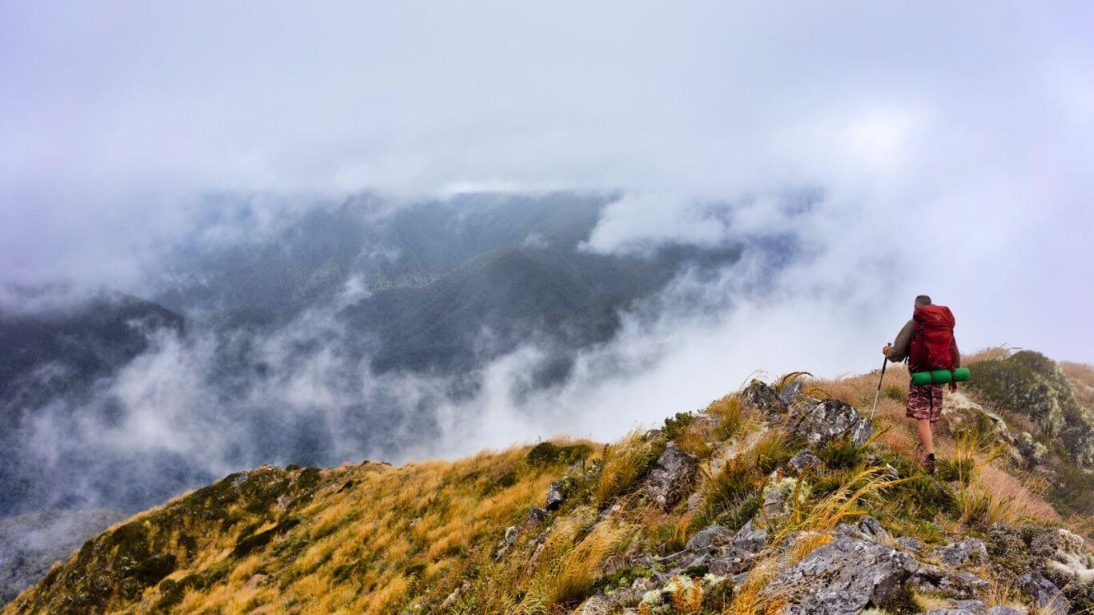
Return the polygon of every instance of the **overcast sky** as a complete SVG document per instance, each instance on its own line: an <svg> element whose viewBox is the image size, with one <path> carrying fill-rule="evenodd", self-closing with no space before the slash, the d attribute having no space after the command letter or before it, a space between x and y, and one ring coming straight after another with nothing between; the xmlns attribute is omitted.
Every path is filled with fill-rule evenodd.
<svg viewBox="0 0 1094 615"><path fill-rule="evenodd" d="M719 232L690 205L697 200L757 198L734 217L739 229L775 231L788 222L764 197L804 188L824 194L819 210L797 229L818 256L783 280L785 301L771 310L804 320L802 334L817 326L860 324L875 339L907 318L912 296L923 291L954 307L965 347L1004 343L1043 350L1056 358L1092 361L1094 184L1094 4L1087 2L753 3L752 7L724 2L398 2L357 3L183 2L3 2L0 8L0 280L34 283L72 278L117 287L129 285L163 246L187 231L202 194L233 190L336 196L370 188L403 198L472 189L617 189L627 196L608 210L589 247L606 251L626 249L635 239L707 241ZM847 334L856 354L866 338Z"/></svg>

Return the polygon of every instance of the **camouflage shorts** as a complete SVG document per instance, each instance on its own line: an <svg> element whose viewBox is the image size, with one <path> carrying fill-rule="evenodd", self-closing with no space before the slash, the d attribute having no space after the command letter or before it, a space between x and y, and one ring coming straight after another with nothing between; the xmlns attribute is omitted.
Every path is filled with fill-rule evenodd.
<svg viewBox="0 0 1094 615"><path fill-rule="evenodd" d="M929 419L931 423L937 422L941 417L943 401L943 385L933 385L910 386L906 412L907 417L919 420Z"/></svg>

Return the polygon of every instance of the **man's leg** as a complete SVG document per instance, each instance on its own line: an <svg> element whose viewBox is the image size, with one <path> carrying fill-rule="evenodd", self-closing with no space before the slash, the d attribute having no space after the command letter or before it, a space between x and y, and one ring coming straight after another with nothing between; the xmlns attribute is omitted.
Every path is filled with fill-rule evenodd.
<svg viewBox="0 0 1094 615"><path fill-rule="evenodd" d="M910 385L906 412L906 416L916 420L917 433L920 440L920 447L924 456L919 460L927 472L933 474L935 466L932 427L932 404L933 398L931 386L914 386Z"/></svg>
<svg viewBox="0 0 1094 615"><path fill-rule="evenodd" d="M930 419L917 419L917 430L920 441L925 454L930 455L934 454L932 427Z"/></svg>

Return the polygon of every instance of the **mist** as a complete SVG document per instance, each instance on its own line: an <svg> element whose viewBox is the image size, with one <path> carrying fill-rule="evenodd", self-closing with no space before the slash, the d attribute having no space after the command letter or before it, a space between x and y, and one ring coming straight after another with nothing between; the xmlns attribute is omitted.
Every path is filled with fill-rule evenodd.
<svg viewBox="0 0 1094 615"><path fill-rule="evenodd" d="M366 193L378 218L415 203L469 193L540 194L556 190L611 195L581 251L644 258L664 246L745 247L742 259L707 272L685 267L662 291L619 313L621 328L610 341L579 350L567 380L542 389L529 384L529 375L552 350L537 337L476 367L473 384L426 373L373 373L369 357L347 350L342 340L357 334L339 314L360 299L368 279L300 312L253 348L267 372L222 383L219 348L237 342L212 327L150 333L149 350L97 384L87 398L52 400L26 424L28 442L45 468L65 458L89 463L88 481L128 468L122 481L137 491L150 474L170 474L172 490L262 462L334 464L373 456L393 461L468 453L567 433L606 440L733 391L758 369L771 376L797 369L831 377L875 369L880 348L909 317L913 296L926 292L957 314L957 340L965 352L1000 344L1036 349L1060 360L1092 361L1088 320L1094 304L1090 283L1094 140L1093 9L1087 3L883 6L790 4L759 8L722 3L557 3L537 8L498 2L331 5L319 8L199 2L176 6L68 3L0 7L0 308L8 314L46 311L109 287L146 298L166 283L172 255L196 245L244 249L295 226L310 210L335 208ZM97 505L118 495L117 486L75 483L64 488Z"/></svg>

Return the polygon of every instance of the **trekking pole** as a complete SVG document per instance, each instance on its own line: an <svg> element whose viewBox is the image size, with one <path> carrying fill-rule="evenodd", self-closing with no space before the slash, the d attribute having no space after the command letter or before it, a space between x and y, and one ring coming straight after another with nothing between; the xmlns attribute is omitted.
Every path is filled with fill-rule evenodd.
<svg viewBox="0 0 1094 615"><path fill-rule="evenodd" d="M878 385L871 411L871 417L872 419L875 415L878 401L881 389L885 371L887 364L887 356L883 360L883 365L882 367Z"/></svg>

